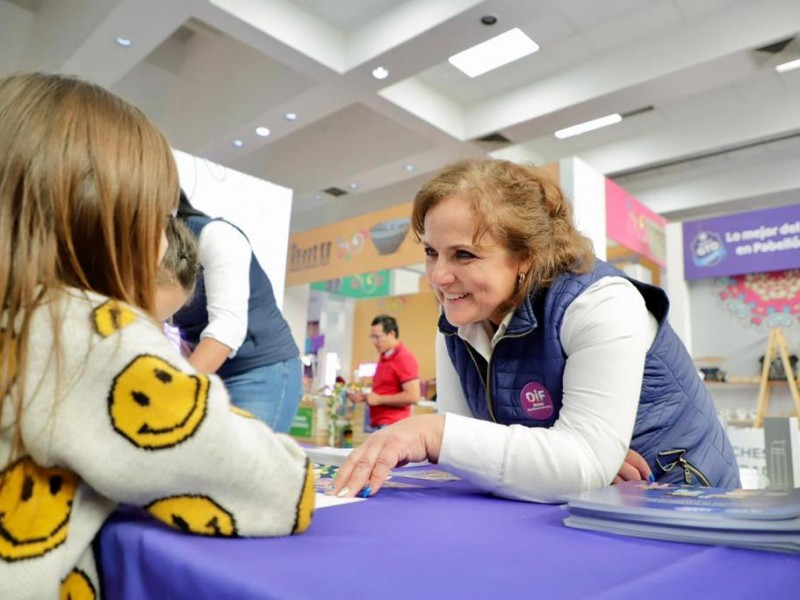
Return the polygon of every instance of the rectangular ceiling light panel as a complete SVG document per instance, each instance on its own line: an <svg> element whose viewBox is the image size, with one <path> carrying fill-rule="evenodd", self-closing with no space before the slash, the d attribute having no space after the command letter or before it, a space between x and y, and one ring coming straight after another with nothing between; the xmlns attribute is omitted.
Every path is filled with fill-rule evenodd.
<svg viewBox="0 0 800 600"><path fill-rule="evenodd" d="M539 49L539 45L517 27L470 48L452 56L447 60L453 65L470 77L476 77L535 52Z"/></svg>
<svg viewBox="0 0 800 600"><path fill-rule="evenodd" d="M559 139L563 139L585 133L597 129L621 122L622 118L620 114L615 114L610 115L575 125L555 132L555 136Z"/></svg>

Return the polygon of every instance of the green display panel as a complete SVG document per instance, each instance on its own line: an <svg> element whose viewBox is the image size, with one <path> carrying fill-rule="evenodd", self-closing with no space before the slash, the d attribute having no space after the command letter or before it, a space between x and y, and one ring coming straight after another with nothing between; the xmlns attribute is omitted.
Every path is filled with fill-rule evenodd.
<svg viewBox="0 0 800 600"><path fill-rule="evenodd" d="M343 296L360 299L384 297L390 295L390 270L386 269L372 273L367 273L325 281L317 282L311 284L312 289L331 292Z"/></svg>

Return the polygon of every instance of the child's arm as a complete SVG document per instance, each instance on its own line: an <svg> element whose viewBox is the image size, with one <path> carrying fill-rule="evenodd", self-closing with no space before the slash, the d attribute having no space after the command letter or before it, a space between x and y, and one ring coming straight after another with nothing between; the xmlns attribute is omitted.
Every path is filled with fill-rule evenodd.
<svg viewBox="0 0 800 600"><path fill-rule="evenodd" d="M273 433L264 423L230 406L228 395L220 378L197 373L147 317L124 307L130 316L113 319L108 331L61 336L73 346L81 339L92 349L69 348L65 373L75 374L68 395L57 403L46 456L33 457L44 464L53 464L73 470L87 485L112 500L144 507L159 519L179 529L207 535L283 535L305 531L310 522L314 499L313 471L304 452L290 437ZM32 404L29 423L35 428L37 409L46 410L48 402L39 393Z"/></svg>

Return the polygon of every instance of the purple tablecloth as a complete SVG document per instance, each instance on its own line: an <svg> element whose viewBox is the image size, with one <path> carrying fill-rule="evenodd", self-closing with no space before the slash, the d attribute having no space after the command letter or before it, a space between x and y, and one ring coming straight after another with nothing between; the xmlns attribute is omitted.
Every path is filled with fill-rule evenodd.
<svg viewBox="0 0 800 600"><path fill-rule="evenodd" d="M220 539L183 535L151 521L122 516L110 521L101 532L101 554L106 596L109 600L159 598L181 599L352 598L372 597L413 599L430 598L662 599L690 598L765 599L800 598L800 556L621 537L569 529L561 523L566 513L561 507L513 502L490 497L461 482L435 482L395 477L393 481L415 484L423 487L388 489L367 501L317 510L310 530L301 536L271 539Z"/></svg>

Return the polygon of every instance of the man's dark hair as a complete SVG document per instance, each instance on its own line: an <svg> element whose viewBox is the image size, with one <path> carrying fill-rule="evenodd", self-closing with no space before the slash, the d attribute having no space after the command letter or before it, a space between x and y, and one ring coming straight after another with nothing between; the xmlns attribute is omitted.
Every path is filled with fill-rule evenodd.
<svg viewBox="0 0 800 600"><path fill-rule="evenodd" d="M396 338L399 338L399 330L396 319L393 316L385 315L379 315L374 318L371 324L372 326L381 325L384 333L388 334L394 332Z"/></svg>

